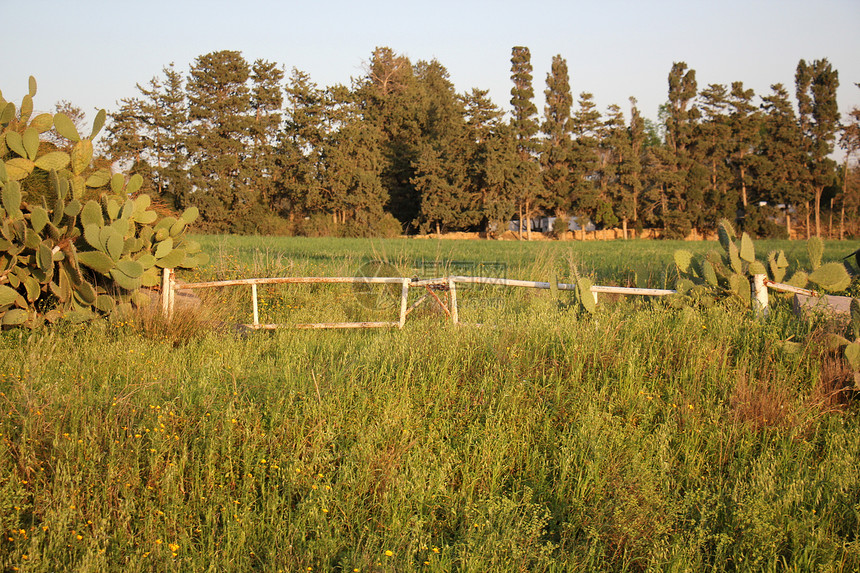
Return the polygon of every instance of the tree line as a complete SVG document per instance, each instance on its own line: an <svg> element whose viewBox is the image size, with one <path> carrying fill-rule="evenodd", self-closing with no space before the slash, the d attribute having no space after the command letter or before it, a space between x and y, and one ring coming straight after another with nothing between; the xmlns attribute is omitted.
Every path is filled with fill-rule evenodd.
<svg viewBox="0 0 860 573"><path fill-rule="evenodd" d="M723 217L760 236L785 236L795 226L820 237L826 230L821 213L853 221L860 215L860 176L850 160L860 148L860 111L854 110L845 126L840 120L836 97L838 73L826 59L798 63L794 89L795 103L782 83L760 97L739 82L698 86L695 71L682 62L673 63L668 76L668 95L656 123L642 116L633 97L626 112L618 104L599 111L590 92L582 92L574 102L566 60L555 55L545 81L543 114L538 113L529 48L512 48L510 110L506 114L481 88L457 94L445 67L436 60L414 62L386 47L375 48L361 76L344 85L321 88L304 72L294 69L288 77L280 65L262 59L249 64L238 51L219 51L197 57L185 75L171 64L112 112L102 151L109 158L144 176L149 192L174 210L197 205L205 230L216 232L303 234L386 235L464 230L503 231L510 220L519 221L521 234L528 236L535 216L556 215L556 228L572 218L606 228L656 227L672 238L713 230ZM840 165L831 157L837 145L846 153Z"/></svg>

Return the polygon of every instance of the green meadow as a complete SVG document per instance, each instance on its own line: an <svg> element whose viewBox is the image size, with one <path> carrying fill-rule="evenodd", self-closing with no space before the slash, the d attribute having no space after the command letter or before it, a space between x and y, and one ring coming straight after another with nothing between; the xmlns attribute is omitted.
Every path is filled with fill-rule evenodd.
<svg viewBox="0 0 860 573"><path fill-rule="evenodd" d="M838 356L825 353L825 336L841 327L828 320L795 317L788 301L774 296L767 319L734 308L676 309L657 299L604 297L595 315L583 314L563 294L489 286L458 291L462 321L480 326L453 326L434 305L419 305L401 330L279 330L253 333L235 326L252 320L248 287L201 290L202 307L178 312L171 325L150 311L128 320L53 327L43 331L7 330L0 333L0 567L4 571L429 571L857 571L860 567L860 414L852 374ZM676 247L705 252L715 244L660 241L568 242L512 242L403 239L371 240L196 236L213 258L205 268L179 275L185 281L274 276L350 276L380 267L424 278L466 269L530 281L588 275L597 284L671 288L675 278L671 260ZM396 319L398 291L362 291L348 285L283 285L260 287L260 321L278 323ZM805 263L805 243L759 241L756 249L785 248L790 260ZM857 242L828 242L824 260L837 260L860 246Z"/></svg>

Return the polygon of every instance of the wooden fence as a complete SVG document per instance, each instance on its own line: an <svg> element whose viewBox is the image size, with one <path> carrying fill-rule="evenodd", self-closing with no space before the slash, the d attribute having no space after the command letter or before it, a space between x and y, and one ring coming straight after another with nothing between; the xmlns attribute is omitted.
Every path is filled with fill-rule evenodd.
<svg viewBox="0 0 860 573"><path fill-rule="evenodd" d="M173 269L163 269L161 302L163 315L169 320L174 316L176 290L247 286L251 288L253 322L244 326L254 329L273 329L285 326L281 324L260 324L259 319L257 286L263 284L343 284L400 285L401 289L398 321L373 322L306 323L293 325L294 328L311 329L399 328L404 326L407 316L426 300L434 300L455 325L460 323L457 301L457 284L480 284L507 287L531 288L548 290L555 288L562 291L573 291L578 287L573 284L543 282L487 277L455 276L427 279L412 279L404 277L282 277L241 279L177 284ZM768 290L773 290L818 297L818 292L772 281L764 275L754 275L752 287L752 295L758 312L765 315L768 310ZM678 292L670 289L653 289L594 285L590 288L596 304L600 294L611 294L629 296L665 296ZM426 292L409 307L408 300L410 288L423 288ZM447 301L443 301L437 294L437 290L447 293Z"/></svg>

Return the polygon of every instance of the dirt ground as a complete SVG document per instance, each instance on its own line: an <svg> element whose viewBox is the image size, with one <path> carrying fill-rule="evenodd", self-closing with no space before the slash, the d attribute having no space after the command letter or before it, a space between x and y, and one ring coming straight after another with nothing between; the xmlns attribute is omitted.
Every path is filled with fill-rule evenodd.
<svg viewBox="0 0 860 573"><path fill-rule="evenodd" d="M603 241L623 239L623 229L605 229L604 230L567 232L562 236L558 238L539 232L533 232L531 240L536 241L565 240ZM476 239L487 239L486 233L480 232L450 232L439 235L433 233L426 235L415 236L414 238L455 239L463 240ZM628 238L656 239L661 238L662 230L658 229L644 229L639 233L634 229L628 229ZM717 240L717 233L701 234L694 230L684 239L688 241ZM509 230L490 238L498 240L508 240L513 241L520 240L517 233ZM526 240L525 232L522 240Z"/></svg>

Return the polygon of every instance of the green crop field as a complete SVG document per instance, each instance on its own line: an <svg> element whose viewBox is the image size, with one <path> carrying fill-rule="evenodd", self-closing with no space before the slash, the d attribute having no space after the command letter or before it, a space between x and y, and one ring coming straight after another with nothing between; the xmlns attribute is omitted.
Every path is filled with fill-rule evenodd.
<svg viewBox="0 0 860 573"><path fill-rule="evenodd" d="M5 571L852 571L860 569L860 415L851 372L841 358L825 351L825 336L840 326L824 320L795 317L787 301L776 297L766 320L734 307L674 308L661 301L607 296L594 315L582 313L562 294L491 287L463 289L461 319L484 325L455 327L430 305L418 307L401 330L247 332L234 326L251 320L248 287L201 290L202 308L178 311L172 326L148 312L129 320L0 332L0 568ZM677 247L703 252L714 244L634 241L601 243L195 237L213 257L206 267L178 276L185 281L274 276L353 276L375 260L410 277L466 270L528 280L568 279L576 272L602 284L671 287L675 281L671 255ZM282 323L395 318L388 291L364 305L364 293L345 285L283 285L260 288L261 321ZM804 243L756 242L756 249L785 248L790 260L805 263ZM860 246L858 242L828 242L824 260L838 260Z"/></svg>

